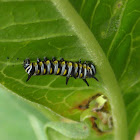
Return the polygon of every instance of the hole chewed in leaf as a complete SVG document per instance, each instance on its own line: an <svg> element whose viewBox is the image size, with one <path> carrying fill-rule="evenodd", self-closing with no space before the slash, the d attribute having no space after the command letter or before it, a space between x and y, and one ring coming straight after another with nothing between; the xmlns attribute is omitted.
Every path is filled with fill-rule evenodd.
<svg viewBox="0 0 140 140"><path fill-rule="evenodd" d="M108 101L107 97L100 93L97 93L97 94L91 97L90 98L83 101L72 109L77 109L81 111L82 111L81 120L84 121L86 119L90 120L92 127L97 133L98 134L103 134L107 133L111 131L113 127L113 123L112 119L110 106Z"/></svg>
<svg viewBox="0 0 140 140"><path fill-rule="evenodd" d="M74 109L84 110L89 108L89 105L91 101L95 99L101 95L100 93L99 93L95 95L90 98L85 100L81 103L74 107Z"/></svg>
<svg viewBox="0 0 140 140"><path fill-rule="evenodd" d="M99 129L95 121L96 120L98 119L94 117L91 117L90 120L92 124L92 128L99 134L103 134L104 133L101 129L100 131L100 127Z"/></svg>

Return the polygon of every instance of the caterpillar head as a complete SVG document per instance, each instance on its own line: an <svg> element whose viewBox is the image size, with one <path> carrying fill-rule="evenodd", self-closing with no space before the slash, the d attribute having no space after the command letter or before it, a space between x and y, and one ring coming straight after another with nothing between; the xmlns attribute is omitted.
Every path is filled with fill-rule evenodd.
<svg viewBox="0 0 140 140"><path fill-rule="evenodd" d="M26 81L28 81L34 73L34 67L32 62L31 64L29 59L25 59L23 65L25 70L28 74L28 77Z"/></svg>
<svg viewBox="0 0 140 140"><path fill-rule="evenodd" d="M25 59L23 65L25 70L30 64L30 59Z"/></svg>

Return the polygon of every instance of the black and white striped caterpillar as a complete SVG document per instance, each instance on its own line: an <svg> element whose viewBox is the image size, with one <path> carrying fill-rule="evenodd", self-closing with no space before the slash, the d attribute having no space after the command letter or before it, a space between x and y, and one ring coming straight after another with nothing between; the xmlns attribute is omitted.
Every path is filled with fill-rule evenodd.
<svg viewBox="0 0 140 140"><path fill-rule="evenodd" d="M80 62L76 62L66 61L62 58L60 60L56 60L54 57L52 60L50 60L45 57L43 62L38 57L36 62L31 63L29 59L24 60L24 68L27 73L28 73L28 77L26 81L27 81L32 77L30 76L37 75L50 75L52 74L57 75L66 76L66 86L70 77L79 78L83 79L84 82L89 86L88 82L87 82L86 78L93 78L97 80L98 81L96 77L93 76L96 74L96 70L95 66L91 63L85 63L87 62L81 63L81 60L78 61Z"/></svg>

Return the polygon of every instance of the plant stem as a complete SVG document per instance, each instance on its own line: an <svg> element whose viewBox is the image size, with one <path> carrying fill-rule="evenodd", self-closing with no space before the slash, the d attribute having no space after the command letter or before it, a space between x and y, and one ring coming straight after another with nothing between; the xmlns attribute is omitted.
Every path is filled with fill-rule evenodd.
<svg viewBox="0 0 140 140"><path fill-rule="evenodd" d="M97 70L101 77L105 88L106 90L106 94L109 100L111 106L113 118L115 134L115 140L127 140L127 127L126 114L124 105L120 90L114 74L112 69L104 53L94 36L85 23L75 10L71 5L68 0L50 0L53 2L57 9L63 17L65 19L68 21L73 30L76 34L80 40L83 45L85 46L86 50L89 55L91 59L91 61L93 61L97 67Z"/></svg>

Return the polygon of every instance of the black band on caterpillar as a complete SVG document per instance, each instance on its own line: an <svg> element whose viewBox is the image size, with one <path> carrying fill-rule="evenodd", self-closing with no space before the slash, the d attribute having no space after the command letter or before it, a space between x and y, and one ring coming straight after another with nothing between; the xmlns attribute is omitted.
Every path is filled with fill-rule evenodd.
<svg viewBox="0 0 140 140"><path fill-rule="evenodd" d="M27 73L28 73L28 77L26 81L27 81L34 75L46 75L46 74L50 75L50 74L66 76L66 86L70 77L79 78L83 79L84 82L89 86L88 82L87 82L86 78L93 78L98 81L99 80L95 77L93 76L96 74L96 70L95 66L91 63L86 63L88 62L81 63L81 60L78 61L80 62L76 62L66 61L62 58L60 60L56 60L54 57L52 60L50 60L45 57L43 62L38 57L36 62L31 63L29 59L24 60L24 68Z"/></svg>

